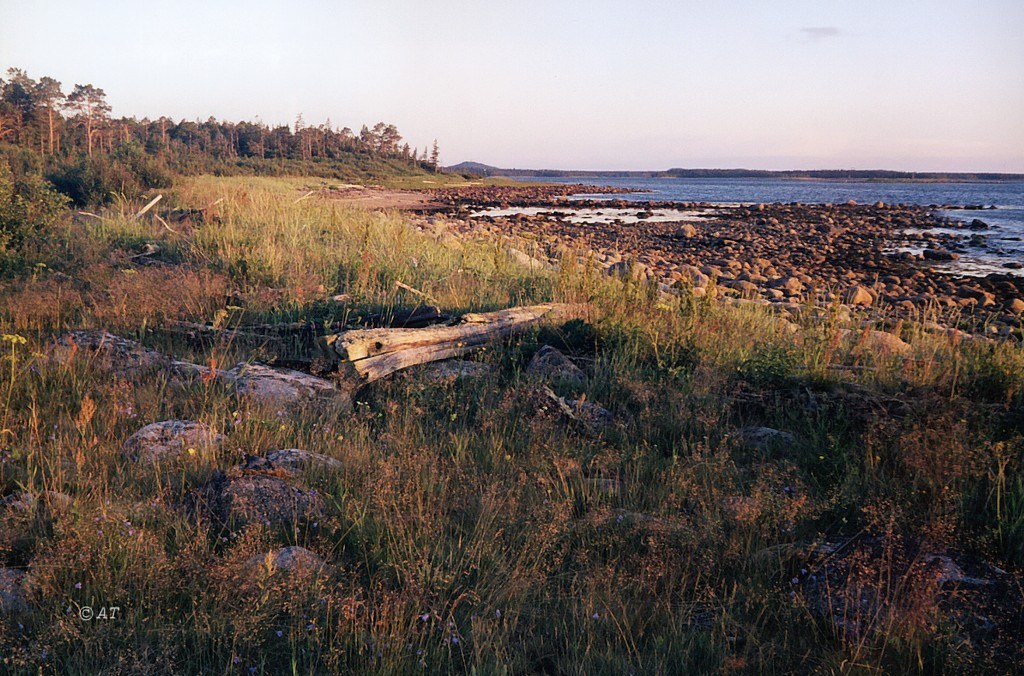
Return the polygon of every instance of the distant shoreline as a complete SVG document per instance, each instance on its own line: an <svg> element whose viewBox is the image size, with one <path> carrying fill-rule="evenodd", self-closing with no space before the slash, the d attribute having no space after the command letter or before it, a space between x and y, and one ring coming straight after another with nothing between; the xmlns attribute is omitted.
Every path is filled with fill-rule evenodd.
<svg viewBox="0 0 1024 676"><path fill-rule="evenodd" d="M875 183L940 183L963 182L998 183L1024 181L1024 174L987 172L954 173L950 172L904 172L885 170L788 170L782 171L735 169L687 169L675 168L662 171L604 171L505 169L473 162L464 162L444 169L448 172L469 174L488 177L527 178L539 179L554 178L585 179L589 178L610 179L742 179L759 178L809 181L813 180L870 182Z"/></svg>

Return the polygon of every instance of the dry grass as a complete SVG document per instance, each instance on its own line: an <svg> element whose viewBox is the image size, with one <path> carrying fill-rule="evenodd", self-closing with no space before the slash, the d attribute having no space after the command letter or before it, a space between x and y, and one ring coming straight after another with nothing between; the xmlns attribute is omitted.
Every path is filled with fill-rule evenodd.
<svg viewBox="0 0 1024 676"><path fill-rule="evenodd" d="M36 275L3 282L0 312L0 486L4 497L26 491L43 497L32 509L2 508L0 564L29 572L28 608L0 621L0 670L11 672L323 673L329 671L598 673L935 671L956 648L966 671L1000 665L984 645L964 645L954 623L943 620L934 581L907 552L925 542L970 552L1011 570L1022 563L1024 496L1020 482L1024 353L1019 345L975 343L904 326L912 358L863 354L837 340L830 324L805 318L795 334L763 309L695 300L661 301L644 285L613 283L568 258L557 274L535 275L515 267L495 244L453 243L413 228L402 215L361 211L314 199L295 203L302 181L203 177L183 184L167 201L192 207L214 204L205 223L166 228L113 213L68 224L31 248ZM215 383L174 384L163 372L118 379L87 358L60 365L45 358L48 340L68 327L103 327L196 360L226 364L247 356L239 345L190 346L158 331L171 320L248 323L309 317L323 322L372 308L419 304L422 299L395 286L396 279L421 290L446 310L457 311L547 300L590 301L596 309L589 328L561 327L495 347L479 356L497 370L493 379L434 386L404 375L364 393L354 412L268 408L237 399ZM325 499L328 514L314 522L223 531L188 506L197 487L248 455L295 446L341 460L343 472L308 471L302 479ZM552 416L539 415L522 367L540 342L560 343L589 368L587 398L611 408L620 423L600 437L583 436ZM822 611L814 587L795 590L808 544L868 533L884 544L846 561L843 598L884 599L884 611L862 619ZM174 417L200 420L229 435L226 446L153 471L125 460L120 446L142 424ZM282 576L246 567L248 559L285 544L307 546L331 564L325 571ZM794 434L793 448L752 450L737 442L737 429L765 424ZM82 622L77 611L83 606L120 605L120 620ZM148 241L161 246L148 265L134 258ZM350 295L346 304L324 301L338 292ZM68 507L47 490L72 497Z"/></svg>

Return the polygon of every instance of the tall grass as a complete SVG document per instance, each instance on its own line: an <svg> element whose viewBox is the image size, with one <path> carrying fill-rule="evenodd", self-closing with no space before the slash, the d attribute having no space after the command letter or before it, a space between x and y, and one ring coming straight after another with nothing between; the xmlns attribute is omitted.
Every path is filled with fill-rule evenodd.
<svg viewBox="0 0 1024 676"><path fill-rule="evenodd" d="M927 671L951 655L955 631L934 621L935 591L898 567L896 553L871 559L881 576L858 579L903 613L855 634L816 608L801 568L808 543L871 532L891 544L899 537L959 546L1011 566L1021 564L1022 350L1019 345L968 342L910 327L903 334L914 346L910 359L858 353L807 312L795 331L764 309L691 298L666 299L644 284L607 279L593 271L580 251L553 273L526 272L494 242L456 241L406 215L366 211L323 199L303 199L300 179L198 178L183 183L167 199L173 206L210 207L203 223L170 225L133 219L130 204L65 223L29 248L36 273L4 284L0 321L3 342L0 486L5 497L26 492L39 498L29 508L4 507L0 529L0 565L28 571L28 606L0 622L0 665L8 672L322 673L328 671L523 673L675 673L725 671ZM240 400L216 383L174 383L164 372L119 378L89 358L58 364L46 357L48 340L65 328L106 327L193 360L228 365L251 356L236 343L196 346L159 332L174 319L238 324L297 319L338 320L367 310L431 302L453 312L549 300L591 303L588 323L549 328L488 349L476 357L494 367L493 378L436 386L404 374L363 393L351 414L308 407L278 409ZM257 525L225 532L189 506L197 488L247 455L295 446L341 460L342 472L308 470L301 480L325 497L327 516L291 527ZM541 342L559 344L588 368L587 396L615 412L617 425L595 438L539 412L524 365ZM132 463L120 452L123 441L143 424L170 418L198 419L229 435L227 445L157 468ZM308 547L329 562L324 571L290 575L247 568L252 557L286 544ZM753 449L738 442L737 429L754 424L786 429L797 438L791 447ZM121 606L120 620L82 622L80 607ZM161 248L139 265L146 242Z"/></svg>

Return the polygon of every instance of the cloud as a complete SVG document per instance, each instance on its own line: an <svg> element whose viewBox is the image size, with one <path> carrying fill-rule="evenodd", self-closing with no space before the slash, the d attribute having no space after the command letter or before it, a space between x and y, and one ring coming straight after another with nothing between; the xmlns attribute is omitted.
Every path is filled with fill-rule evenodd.
<svg viewBox="0 0 1024 676"><path fill-rule="evenodd" d="M800 29L804 36L813 40L833 38L841 36L843 33L840 28L833 26L823 26L819 27L804 27Z"/></svg>

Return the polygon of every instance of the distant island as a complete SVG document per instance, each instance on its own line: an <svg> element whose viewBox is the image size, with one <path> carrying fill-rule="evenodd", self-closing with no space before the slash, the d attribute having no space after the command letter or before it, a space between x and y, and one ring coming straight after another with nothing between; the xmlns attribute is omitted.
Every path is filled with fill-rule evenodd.
<svg viewBox="0 0 1024 676"><path fill-rule="evenodd" d="M575 178L766 178L844 180L895 181L1024 181L1024 174L1002 173L907 172L888 170L853 170L845 169L823 170L792 170L778 171L741 169L695 169L673 168L661 171L596 171L540 169L510 169L496 167L477 162L468 161L444 168L447 172L490 177Z"/></svg>

